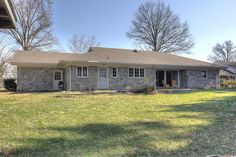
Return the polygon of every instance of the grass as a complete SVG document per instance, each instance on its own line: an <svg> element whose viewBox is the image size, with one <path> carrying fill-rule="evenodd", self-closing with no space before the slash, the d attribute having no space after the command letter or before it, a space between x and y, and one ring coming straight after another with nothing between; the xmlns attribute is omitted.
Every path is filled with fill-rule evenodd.
<svg viewBox="0 0 236 157"><path fill-rule="evenodd" d="M225 90L198 90L196 91L177 92L170 94L138 95L134 95L111 93L97 93L88 95L81 93L65 93L61 92L49 93L13 93L0 91L0 156L38 157L95 156L149 156L172 157L181 157L186 156L197 157L215 154L236 154L236 91Z"/></svg>

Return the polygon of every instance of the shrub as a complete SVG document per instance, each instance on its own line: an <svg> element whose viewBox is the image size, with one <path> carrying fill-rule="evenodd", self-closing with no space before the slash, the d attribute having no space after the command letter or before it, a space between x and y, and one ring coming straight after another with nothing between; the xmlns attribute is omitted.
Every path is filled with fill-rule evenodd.
<svg viewBox="0 0 236 157"><path fill-rule="evenodd" d="M4 88L8 90L9 91L16 91L17 89L16 79L10 78L6 79L4 79L3 84L4 84Z"/></svg>
<svg viewBox="0 0 236 157"><path fill-rule="evenodd" d="M154 92L155 88L154 86L146 85L141 85L143 86L139 86L133 89L132 92L135 93L140 93L149 94Z"/></svg>
<svg viewBox="0 0 236 157"><path fill-rule="evenodd" d="M130 84L126 84L124 87L125 91L128 92L132 92L134 87L132 87L134 86Z"/></svg>

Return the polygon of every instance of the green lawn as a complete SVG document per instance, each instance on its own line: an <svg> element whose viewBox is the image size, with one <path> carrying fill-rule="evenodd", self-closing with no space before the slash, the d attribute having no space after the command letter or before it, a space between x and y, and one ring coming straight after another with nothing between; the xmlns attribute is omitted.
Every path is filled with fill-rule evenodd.
<svg viewBox="0 0 236 157"><path fill-rule="evenodd" d="M236 155L236 92L232 91L215 90L205 90L203 91L192 91L178 92L170 94L138 95L134 95L110 93L98 93L89 95L81 93L65 93L61 92L49 93L11 93L0 91L0 147L1 155L26 157L63 157L70 156L75 157L82 156L149 156L172 157L198 157L215 154L232 154Z"/></svg>

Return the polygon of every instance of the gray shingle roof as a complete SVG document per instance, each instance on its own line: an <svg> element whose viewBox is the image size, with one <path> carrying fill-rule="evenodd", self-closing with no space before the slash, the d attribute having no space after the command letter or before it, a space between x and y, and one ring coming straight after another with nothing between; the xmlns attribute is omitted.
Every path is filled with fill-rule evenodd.
<svg viewBox="0 0 236 157"><path fill-rule="evenodd" d="M18 51L13 57L11 61L12 65L31 64L47 64L54 65L65 62L92 62L101 63L124 64L145 65L162 66L169 66L192 67L197 67L216 68L220 68L217 65L206 62L201 61L180 56L170 54L155 52L151 52L141 51L135 52L132 50L125 49L105 48L93 47L88 53L80 54L63 53L49 52L30 52Z"/></svg>

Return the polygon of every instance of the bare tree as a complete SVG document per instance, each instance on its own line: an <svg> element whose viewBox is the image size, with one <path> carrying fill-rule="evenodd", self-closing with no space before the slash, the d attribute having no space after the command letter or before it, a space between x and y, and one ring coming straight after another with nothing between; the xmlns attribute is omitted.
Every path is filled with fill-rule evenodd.
<svg viewBox="0 0 236 157"><path fill-rule="evenodd" d="M1 35L0 42L0 78L4 78L3 77L6 72L9 65L10 58L11 52L11 51L7 49L5 42L4 44L4 39L6 39L2 36Z"/></svg>
<svg viewBox="0 0 236 157"><path fill-rule="evenodd" d="M222 44L218 43L214 46L212 50L213 54L209 55L208 60L212 62L226 62L235 61L236 57L236 46L234 46L234 44L231 40L227 40L229 41L226 41Z"/></svg>
<svg viewBox="0 0 236 157"><path fill-rule="evenodd" d="M150 2L146 2L139 7L135 15L135 19L132 21L132 25L127 35L129 38L134 39L136 43L148 50L157 51L165 53L190 53L189 51L194 45L193 39L192 39L187 22L181 23L179 17L173 13L169 6L165 5L164 2L159 1L157 2L152 1Z"/></svg>
<svg viewBox="0 0 236 157"><path fill-rule="evenodd" d="M3 30L6 34L10 35L21 48L26 51L29 51L37 49L40 50L46 50L50 48L55 44L56 40L52 32L52 0L15 0L15 8L17 19L17 24L16 29L7 30Z"/></svg>
<svg viewBox="0 0 236 157"><path fill-rule="evenodd" d="M71 51L75 53L83 53L88 52L89 48L91 47L95 47L100 45L100 43L95 40L97 39L93 36L89 37L85 37L84 35L79 37L77 34L74 34L70 40L69 39L68 45Z"/></svg>

